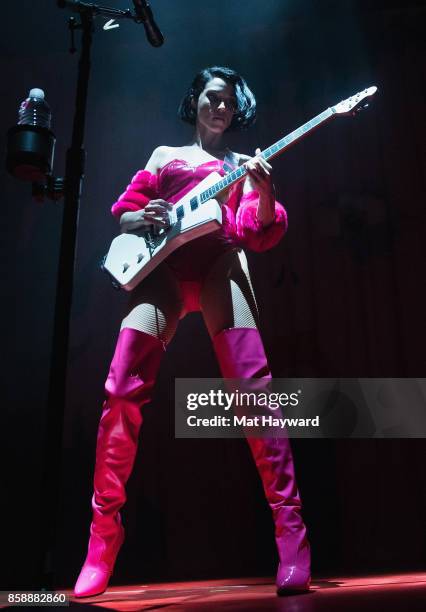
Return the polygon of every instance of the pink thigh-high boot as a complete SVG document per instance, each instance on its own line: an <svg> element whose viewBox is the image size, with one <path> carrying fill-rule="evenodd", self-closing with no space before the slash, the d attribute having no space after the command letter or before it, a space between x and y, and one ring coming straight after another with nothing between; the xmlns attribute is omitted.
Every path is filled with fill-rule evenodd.
<svg viewBox="0 0 426 612"><path fill-rule="evenodd" d="M91 525L87 557L74 588L74 594L78 597L85 597L102 593L107 587L117 555L124 539L124 532L119 511L126 500L125 485L131 473L137 449L139 431L142 423L141 406L150 401L152 390L164 351L163 342L151 335L131 328L123 328L120 333L105 387L107 396L103 409L98 430L94 482L94 492L92 500L93 516Z"/></svg>
<svg viewBox="0 0 426 612"><path fill-rule="evenodd" d="M261 477L266 497L272 511L275 524L275 535L279 558L279 564L276 582L278 594L294 593L308 591L310 582L310 549L306 534L306 529L301 516L301 502L296 483L291 448L288 438L257 438L247 437L248 442L259 473ZM260 334L256 328L233 328L223 330L213 338L213 344L224 378L264 378L266 383L270 380L271 376Z"/></svg>

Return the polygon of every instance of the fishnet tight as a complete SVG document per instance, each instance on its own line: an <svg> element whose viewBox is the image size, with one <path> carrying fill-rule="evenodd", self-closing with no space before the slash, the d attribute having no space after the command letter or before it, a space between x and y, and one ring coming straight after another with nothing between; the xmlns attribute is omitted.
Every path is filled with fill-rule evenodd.
<svg viewBox="0 0 426 612"><path fill-rule="evenodd" d="M258 312L245 255L242 250L233 249L217 259L198 288L200 308L210 336L213 337L225 328L242 327L257 328ZM163 263L158 266L132 293L127 312L121 324L121 329L125 327L133 328L154 336L168 344L174 336L179 320L187 314L189 306L186 292L185 283L180 283L167 265Z"/></svg>

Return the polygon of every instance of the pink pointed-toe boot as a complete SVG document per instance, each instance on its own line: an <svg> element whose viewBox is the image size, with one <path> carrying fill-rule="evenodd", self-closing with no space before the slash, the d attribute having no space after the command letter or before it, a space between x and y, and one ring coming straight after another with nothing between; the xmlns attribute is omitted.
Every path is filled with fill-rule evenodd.
<svg viewBox="0 0 426 612"><path fill-rule="evenodd" d="M271 508L275 525L275 536L279 559L279 565L276 579L277 593L281 595L308 591L310 583L310 549L305 527L301 514L301 503L295 477L291 448L288 438L260 438L246 437L264 487L266 498ZM213 344L223 376L230 379L243 379L258 378L265 380L265 391L271 378L270 372L259 331L253 328L231 328L222 331L214 337Z"/></svg>
<svg viewBox="0 0 426 612"><path fill-rule="evenodd" d="M139 431L142 423L141 406L150 401L152 390L164 351L163 343L154 336L129 328L121 329L105 387L107 396L103 409L98 430L94 482L94 493L92 499L93 517L90 529L90 536L87 556L75 586L74 593L76 597L86 597L100 594L106 589L113 570L116 558L124 539L124 532L119 511L126 500L125 486L133 467L137 449Z"/></svg>

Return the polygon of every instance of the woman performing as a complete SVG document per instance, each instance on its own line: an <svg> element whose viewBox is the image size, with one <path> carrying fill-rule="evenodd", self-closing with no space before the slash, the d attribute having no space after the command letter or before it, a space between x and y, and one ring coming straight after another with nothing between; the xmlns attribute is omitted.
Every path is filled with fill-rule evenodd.
<svg viewBox="0 0 426 612"><path fill-rule="evenodd" d="M245 162L248 172L246 179L233 187L222 207L223 221L221 229L194 240L176 250L133 290L126 315L123 320L105 388L106 396L98 430L92 506L93 512L87 556L74 590L77 597L99 594L106 589L118 553L125 537L119 511L126 500L125 486L133 467L142 420L141 407L150 401L157 373L164 353L176 330L178 323L188 312L201 311L224 378L271 378L258 326L258 313L243 248L259 252L275 246L283 236L287 225L285 209L275 200L270 166L261 156L258 148L254 158L235 153L224 146L223 137L227 131L247 128L255 121L256 101L245 80L230 68L212 67L198 73L179 107L180 118L196 127L191 143L181 147L161 146L155 149L145 169L137 173L125 192L112 207L112 212L119 220L122 233L148 226L168 228L168 212L174 204L214 170L224 176L227 171ZM278 594L308 591L310 580L310 552L304 524L300 514L301 504L295 479L291 449L288 438L250 438L248 442L273 514L279 561L276 583Z"/></svg>

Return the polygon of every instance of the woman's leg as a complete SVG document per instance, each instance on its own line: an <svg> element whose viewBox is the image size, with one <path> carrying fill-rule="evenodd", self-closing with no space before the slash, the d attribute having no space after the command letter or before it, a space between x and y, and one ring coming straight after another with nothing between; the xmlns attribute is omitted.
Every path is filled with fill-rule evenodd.
<svg viewBox="0 0 426 612"><path fill-rule="evenodd" d="M205 279L201 294L201 305L203 314L224 378L258 378L264 380L266 392L271 376L262 341L257 328L258 312L244 252L234 251L219 258ZM262 481L265 493L273 514L277 547L280 561L276 581L278 594L308 590L310 581L310 552L305 527L300 513L301 503L296 483L290 441L286 438L258 438L246 437Z"/></svg>
<svg viewBox="0 0 426 612"><path fill-rule="evenodd" d="M136 454L140 427L142 423L141 406L150 401L156 377L166 345L174 335L182 308L182 299L177 281L167 266L162 265L133 291L127 311L123 321L105 387L106 395L98 431L94 480L94 492L92 500L93 515L87 556L74 590L76 596L81 597L98 594L106 589L119 550L124 538L124 532L119 511L126 500L125 486L131 472Z"/></svg>

